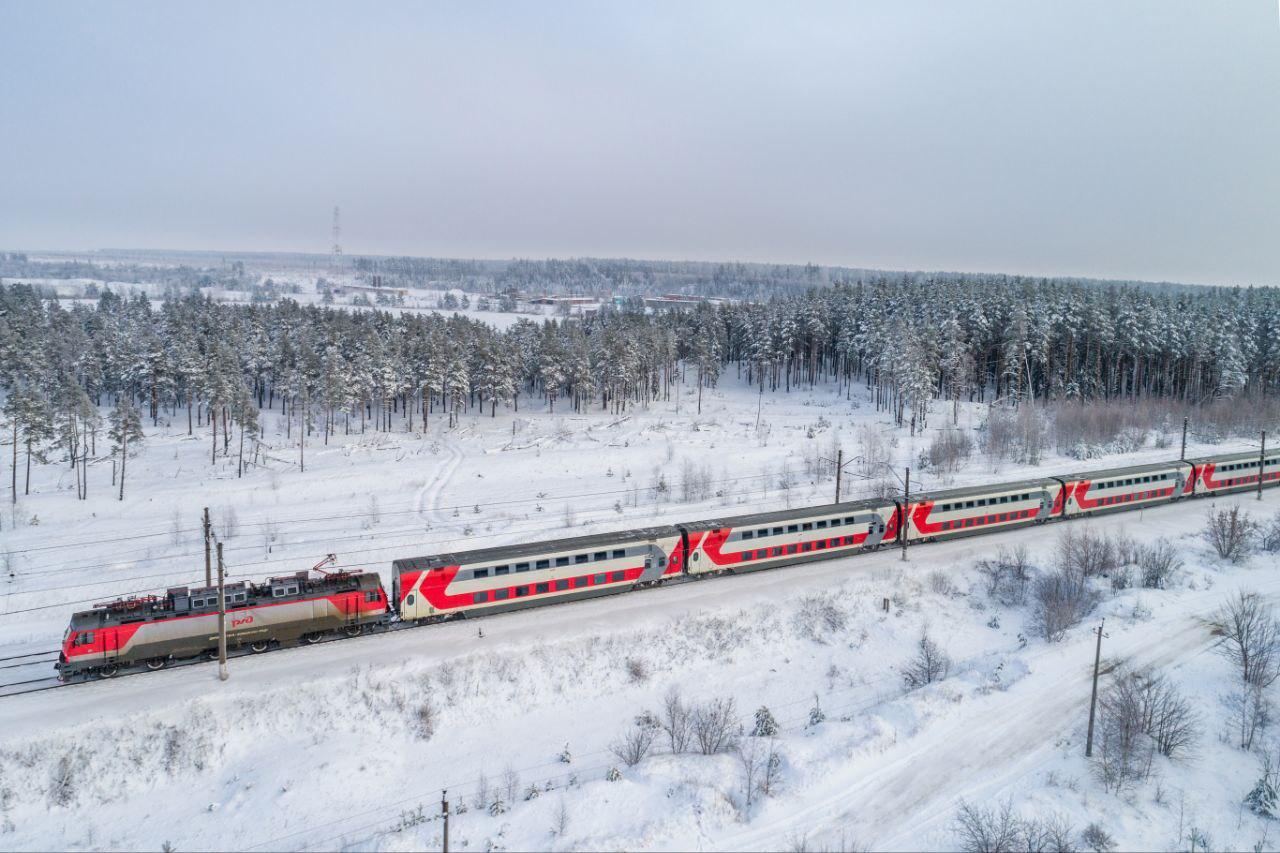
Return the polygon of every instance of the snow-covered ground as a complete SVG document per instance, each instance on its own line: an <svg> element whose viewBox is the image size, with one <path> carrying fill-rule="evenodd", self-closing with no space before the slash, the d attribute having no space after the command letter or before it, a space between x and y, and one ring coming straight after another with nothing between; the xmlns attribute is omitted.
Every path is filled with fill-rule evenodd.
<svg viewBox="0 0 1280 853"><path fill-rule="evenodd" d="M423 849L439 845L438 801L443 788L457 809L449 830L454 849L817 849L868 845L875 849L948 849L957 844L950 825L959 798L988 805L1008 798L1024 816L1060 813L1078 827L1098 820L1125 850L1178 847L1193 827L1224 849L1251 848L1266 827L1239 803L1259 774L1259 759L1224 742L1225 696L1234 677L1202 622L1237 588L1280 593L1274 556L1231 567L1212 556L1199 534L1209 500L1070 523L1177 543L1187 562L1166 590L1107 591L1095 615L1052 646L1035 637L1024 608L1001 607L982 592L972 563L1003 545L1026 543L1037 566L1047 567L1060 525L913 548L906 562L894 551L237 659L225 685L205 665L0 699L0 848L352 849ZM125 592L157 590L203 578L200 508L209 506L233 576L261 577L306 568L326 555L388 576L391 559L463 547L830 501L834 482L816 458L882 441L896 467L912 464L933 435L907 436L871 405L828 386L758 399L731 374L697 406L697 390L623 414L550 412L525 398L520 414L467 415L453 431L435 416L426 429L309 439L304 473L282 421L268 417L265 462L237 478L235 449L211 467L209 431L186 435L186 412L149 431L142 455L130 461L124 502L114 500L109 462L90 467L90 500L76 501L72 472L54 463L33 471L33 494L5 513L0 657L55 648L71 610ZM1105 658L1164 670L1194 703L1205 724L1189 760L1158 759L1155 779L1119 797L1101 790L1082 755L1093 650L1091 628L1106 616ZM731 698L748 732L757 707L767 706L778 722L779 779L771 795L746 802L741 759L733 755L672 755L660 739L649 757L630 768L609 749L674 687L692 704ZM1085 462L1050 456L1040 466L1013 466L978 457L952 478L913 471L913 482L925 488L1174 457L1177 445ZM904 689L900 670L926 626L954 660L949 679L912 692ZM1251 495L1217 500L1269 516L1280 506L1280 489L1258 504ZM960 415L963 429L980 424L984 409L972 405ZM854 478L844 495L866 494L875 484ZM932 427L951 426L940 409ZM826 719L809 726L816 704Z"/></svg>

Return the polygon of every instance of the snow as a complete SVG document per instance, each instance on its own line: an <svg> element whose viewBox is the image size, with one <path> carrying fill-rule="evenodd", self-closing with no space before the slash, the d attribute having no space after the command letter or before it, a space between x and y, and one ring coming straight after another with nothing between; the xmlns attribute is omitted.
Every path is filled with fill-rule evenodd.
<svg viewBox="0 0 1280 853"><path fill-rule="evenodd" d="M225 684L205 665L0 699L0 848L318 849L407 850L440 845L439 792L468 808L449 825L454 849L788 849L869 845L875 849L954 849L951 821L960 798L987 805L1009 798L1023 816L1062 813L1079 829L1095 819L1127 850L1177 847L1193 825L1221 848L1251 848L1267 827L1239 804L1261 771L1258 757L1230 746L1222 700L1234 681L1203 622L1235 589L1280 593L1275 556L1259 555L1239 567L1221 563L1197 536L1210 500L912 548L905 563L897 550L236 659ZM831 500L832 481L805 462L842 446L850 457L865 424L885 432L897 467L915 460L930 438L896 430L868 403L823 387L760 399L729 374L696 412L696 391L622 415L531 412L465 417L452 432L435 416L425 431L336 436L328 447L309 439L304 472L278 418L266 417L269 463L237 479L234 455L210 468L208 431L187 436L184 413L147 431L143 454L130 462L124 502L114 500L108 463L91 468L90 500L75 501L73 476L58 464L42 466L1 533L16 576L4 581L0 658L56 646L74 603L201 579L200 507L209 506L234 578L300 570L335 550L341 563L389 573L391 559L477 544L574 534ZM1004 608L986 599L971 564L1003 545L1028 544L1035 564L1046 567L1058 532L1070 524L1177 542L1187 564L1166 590L1105 591L1099 610L1056 645L1035 638L1024 608ZM1205 723L1192 758L1158 761L1157 778L1119 796L1102 792L1083 757L1094 626L1105 616L1104 659L1163 669L1191 699ZM655 754L627 768L609 746L673 687L692 703L732 697L745 724L762 704L778 719L782 777L776 793L746 806L737 757ZM1151 448L1086 464L1053 456L1037 467L999 465L980 457L953 478L911 474L929 487L1166 459L1177 450ZM954 660L949 679L912 691L903 688L899 670L926 626ZM711 467L713 497L681 503L678 485L685 465ZM1280 490L1215 500L1268 516L1280 508ZM492 798L516 777L502 815L475 807L482 775ZM663 504L646 492L661 473L675 490ZM962 427L980 423L983 409L963 410ZM865 494L873 485L853 479L844 495ZM827 719L808 727L815 696Z"/></svg>

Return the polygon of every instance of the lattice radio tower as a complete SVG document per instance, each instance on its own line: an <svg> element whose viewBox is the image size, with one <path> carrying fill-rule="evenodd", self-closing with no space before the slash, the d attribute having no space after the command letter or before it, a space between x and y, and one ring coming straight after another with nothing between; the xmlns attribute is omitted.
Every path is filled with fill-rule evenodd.
<svg viewBox="0 0 1280 853"><path fill-rule="evenodd" d="M340 208L335 205L333 209L332 239L331 260L331 268L336 271L342 266L342 251L340 239L341 235L340 216Z"/></svg>

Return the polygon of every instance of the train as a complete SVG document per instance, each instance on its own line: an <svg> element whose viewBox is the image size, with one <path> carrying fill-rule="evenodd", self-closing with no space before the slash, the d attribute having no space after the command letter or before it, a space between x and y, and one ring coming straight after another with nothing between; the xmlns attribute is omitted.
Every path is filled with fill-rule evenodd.
<svg viewBox="0 0 1280 853"><path fill-rule="evenodd" d="M388 597L377 573L323 571L324 564L259 584L240 582L224 586L228 647L256 653L402 625L432 623L639 590L675 580L751 572L864 553L891 546L954 539L1085 516L1157 506L1189 498L1242 491L1280 483L1280 451L1237 453L910 494L904 500L878 499L838 503L398 559L391 566L392 594ZM217 654L219 608L217 587L178 587L156 596L122 598L73 615L56 666L62 681L112 676L124 669L157 670L179 661Z"/></svg>

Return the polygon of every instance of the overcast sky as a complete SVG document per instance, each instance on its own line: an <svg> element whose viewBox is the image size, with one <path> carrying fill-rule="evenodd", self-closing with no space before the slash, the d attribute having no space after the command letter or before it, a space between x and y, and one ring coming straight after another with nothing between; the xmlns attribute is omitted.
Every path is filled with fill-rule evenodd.
<svg viewBox="0 0 1280 853"><path fill-rule="evenodd" d="M922 2L846 0L829 4L649 2L359 3L58 4L0 0L0 248L173 248L328 251L332 205L341 204L345 251L463 257L583 256L808 262L897 269L970 270L1280 285L1280 24L1276 0Z"/></svg>

